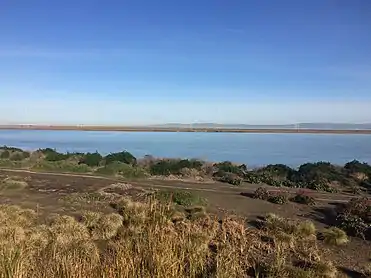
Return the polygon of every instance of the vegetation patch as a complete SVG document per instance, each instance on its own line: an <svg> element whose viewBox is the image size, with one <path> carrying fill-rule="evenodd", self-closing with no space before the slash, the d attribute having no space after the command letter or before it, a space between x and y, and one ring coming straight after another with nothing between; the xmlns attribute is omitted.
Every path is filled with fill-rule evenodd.
<svg viewBox="0 0 371 278"><path fill-rule="evenodd" d="M22 180L18 180L10 178L5 178L0 184L0 190L20 190L25 188L29 185L28 184L26 181Z"/></svg>
<svg viewBox="0 0 371 278"><path fill-rule="evenodd" d="M348 236L347 236L346 232L336 227L331 227L329 228L324 230L322 233L324 240L325 243L332 245L343 245L349 242Z"/></svg>
<svg viewBox="0 0 371 278"><path fill-rule="evenodd" d="M190 206L205 205L207 204L207 200L203 198L196 194L189 191L177 190L172 191L164 190L160 190L155 192L155 198L163 202L168 203L168 202L176 204L182 206Z"/></svg>
<svg viewBox="0 0 371 278"><path fill-rule="evenodd" d="M301 204L310 205L315 205L316 203L314 198L304 191L300 191L299 193L294 196L294 197L290 199L293 203L294 202Z"/></svg>

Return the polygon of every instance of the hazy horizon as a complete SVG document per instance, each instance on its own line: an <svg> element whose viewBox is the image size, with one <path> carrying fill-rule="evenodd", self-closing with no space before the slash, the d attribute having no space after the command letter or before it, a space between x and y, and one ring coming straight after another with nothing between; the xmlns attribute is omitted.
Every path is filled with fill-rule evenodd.
<svg viewBox="0 0 371 278"><path fill-rule="evenodd" d="M278 1L237 0L232 3L221 0L189 1L183 2L166 0L152 1L116 1L108 3L80 0L53 1L35 0L31 5L23 1L10 1L3 7L0 19L0 97L0 123L51 124L146 125L176 122L186 124L199 122L227 124L244 123L256 125L310 122L353 123L371 123L371 1Z"/></svg>

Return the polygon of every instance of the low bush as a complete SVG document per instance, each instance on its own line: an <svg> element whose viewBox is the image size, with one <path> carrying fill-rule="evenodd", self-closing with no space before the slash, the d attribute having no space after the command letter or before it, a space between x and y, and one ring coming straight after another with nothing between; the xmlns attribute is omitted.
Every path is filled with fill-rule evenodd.
<svg viewBox="0 0 371 278"><path fill-rule="evenodd" d="M229 161L223 161L225 162L216 163L213 165L216 170L216 172L226 172L235 174L241 177L242 177L247 169L246 165L244 164L240 165L236 165Z"/></svg>
<svg viewBox="0 0 371 278"><path fill-rule="evenodd" d="M5 150L0 153L0 158L3 159L8 159L10 156L10 152L7 150Z"/></svg>
<svg viewBox="0 0 371 278"><path fill-rule="evenodd" d="M189 191L178 190L170 191L164 190L160 190L155 193L155 198L163 202L171 202L176 204L179 205L188 207L189 206L193 206L204 205L208 202L203 198L196 194Z"/></svg>
<svg viewBox="0 0 371 278"><path fill-rule="evenodd" d="M23 152L23 150L19 148L13 147L9 147L5 145L1 147L0 146L0 150L2 150L12 152Z"/></svg>
<svg viewBox="0 0 371 278"><path fill-rule="evenodd" d="M88 153L84 154L84 156L80 159L79 163L81 164L85 164L91 167L94 167L99 166L103 158L98 152L94 152L96 153Z"/></svg>
<svg viewBox="0 0 371 278"><path fill-rule="evenodd" d="M268 199L269 202L277 204L285 204L289 202L289 199L288 194L281 192L273 192L275 193L271 193L269 198Z"/></svg>
<svg viewBox="0 0 371 278"><path fill-rule="evenodd" d="M53 151L49 151L45 152L45 160L48 161L53 162L67 160L71 155L67 153L67 154L57 152L52 150Z"/></svg>
<svg viewBox="0 0 371 278"><path fill-rule="evenodd" d="M147 172L144 168L137 166L135 166L116 161L104 166L97 169L96 169L95 173L101 175L106 175L110 176L114 175L118 175L122 176L126 178L140 178L145 177L149 174Z"/></svg>
<svg viewBox="0 0 371 278"><path fill-rule="evenodd" d="M225 172L221 177L220 176L218 180L222 182L227 183L234 185L241 185L242 183L242 178L240 177L236 174L228 172Z"/></svg>
<svg viewBox="0 0 371 278"><path fill-rule="evenodd" d="M291 201L302 204L311 205L315 205L315 199L306 193L304 192L300 192L294 196L291 200Z"/></svg>
<svg viewBox="0 0 371 278"><path fill-rule="evenodd" d="M19 151L11 153L9 159L13 161L21 161L25 159L30 157L30 153L25 151Z"/></svg>
<svg viewBox="0 0 371 278"><path fill-rule="evenodd" d="M199 171L200 171L203 165L202 161L195 160L181 159L183 160L168 159L164 159L151 164L150 167L150 173L153 175L161 175L165 176L174 175L182 175L182 170L186 168L189 169L195 169Z"/></svg>
<svg viewBox="0 0 371 278"><path fill-rule="evenodd" d="M269 191L265 188L264 187L260 187L256 189L253 194L253 198L258 199L264 200L268 200L270 197L271 196Z"/></svg>
<svg viewBox="0 0 371 278"><path fill-rule="evenodd" d="M131 153L126 151L121 151L123 152L112 153L104 157L105 163L107 165L116 162L121 162L126 164L135 165L137 160Z"/></svg>
<svg viewBox="0 0 371 278"><path fill-rule="evenodd" d="M324 230L322 234L324 238L324 242L331 245L342 245L348 243L349 241L348 237L345 231L336 227L331 227L329 228Z"/></svg>
<svg viewBox="0 0 371 278"><path fill-rule="evenodd" d="M353 198L341 208L341 212L347 214L349 214L357 216L363 219L366 223L371 223L371 201L370 199L366 197L361 197L363 198Z"/></svg>
<svg viewBox="0 0 371 278"><path fill-rule="evenodd" d="M365 239L367 233L370 228L370 225L366 223L363 219L358 216L350 214L339 214L336 219L337 226L344 230L347 234Z"/></svg>
<svg viewBox="0 0 371 278"><path fill-rule="evenodd" d="M84 164L78 164L66 161L40 161L33 165L32 168L34 170L38 170L54 172L67 172L82 173L86 173L91 172L91 168L88 166Z"/></svg>

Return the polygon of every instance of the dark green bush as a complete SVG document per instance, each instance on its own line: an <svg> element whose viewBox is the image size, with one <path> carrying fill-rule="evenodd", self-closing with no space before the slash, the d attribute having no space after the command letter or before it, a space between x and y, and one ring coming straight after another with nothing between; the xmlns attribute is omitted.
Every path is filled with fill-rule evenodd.
<svg viewBox="0 0 371 278"><path fill-rule="evenodd" d="M307 163L300 166L296 174L298 179L301 181L307 182L318 181L325 181L329 182L334 181L338 181L344 178L341 172L338 168L331 164L327 162L318 162L316 163Z"/></svg>
<svg viewBox="0 0 371 278"><path fill-rule="evenodd" d="M5 150L1 152L0 157L2 159L8 159L10 156L10 152L7 150Z"/></svg>
<svg viewBox="0 0 371 278"><path fill-rule="evenodd" d="M189 191L177 190L173 191L161 190L155 193L155 197L159 200L165 202L172 202L178 205L185 206L204 205L206 204L206 200L198 195L193 193Z"/></svg>
<svg viewBox="0 0 371 278"><path fill-rule="evenodd" d="M61 153L54 151L50 152L46 152L45 155L45 160L48 161L54 162L57 161L67 160L72 155L68 154Z"/></svg>
<svg viewBox="0 0 371 278"><path fill-rule="evenodd" d="M227 172L224 173L224 174L220 176L218 180L222 182L227 183L234 185L241 185L242 181L242 178L237 175L238 174Z"/></svg>
<svg viewBox="0 0 371 278"><path fill-rule="evenodd" d="M289 202L289 199L288 194L282 193L283 192L280 192L276 193L271 193L269 198L268 199L269 202L277 204L285 204Z"/></svg>
<svg viewBox="0 0 371 278"><path fill-rule="evenodd" d="M99 166L103 158L98 152L94 152L96 153L87 153L80 159L79 164L85 164L91 167Z"/></svg>
<svg viewBox="0 0 371 278"><path fill-rule="evenodd" d="M352 174L357 173L361 173L365 174L370 177L371 175L371 166L366 163L362 163L357 160L352 160L354 161L349 162L344 165L344 168L347 172Z"/></svg>
<svg viewBox="0 0 371 278"><path fill-rule="evenodd" d="M9 147L5 145L1 147L0 146L0 150L2 150L12 152L23 152L23 150L19 148L13 147Z"/></svg>
<svg viewBox="0 0 371 278"><path fill-rule="evenodd" d="M227 172L239 175L241 177L243 177L245 173L246 170L245 169L247 168L245 164L239 165L240 166L235 165L229 161L225 161L220 163L215 163L214 166L216 168L216 172Z"/></svg>
<svg viewBox="0 0 371 278"><path fill-rule="evenodd" d="M106 165L110 164L114 162L121 162L123 163L132 165L136 165L136 158L130 153L126 151L121 151L123 152L113 153L112 153L104 157L105 163Z"/></svg>
<svg viewBox="0 0 371 278"><path fill-rule="evenodd" d="M259 173L263 173L269 176L273 177L277 177L285 179L289 179L294 175L296 171L286 165L282 164L271 164L257 170Z"/></svg>
<svg viewBox="0 0 371 278"><path fill-rule="evenodd" d="M315 199L307 194L303 192L300 192L291 199L291 201L302 204L311 205L315 205Z"/></svg>
<svg viewBox="0 0 371 278"><path fill-rule="evenodd" d="M28 152L22 151L21 152L17 152L11 153L9 159L13 161L21 161L25 159L30 157L30 154Z"/></svg>
<svg viewBox="0 0 371 278"><path fill-rule="evenodd" d="M169 160L161 160L156 162L151 165L150 166L150 173L153 175L160 175L167 176L172 174L174 175L178 175L182 174L181 170L185 168L192 169L201 170L203 163L197 160L190 160L186 159L180 160L173 160L167 159Z"/></svg>

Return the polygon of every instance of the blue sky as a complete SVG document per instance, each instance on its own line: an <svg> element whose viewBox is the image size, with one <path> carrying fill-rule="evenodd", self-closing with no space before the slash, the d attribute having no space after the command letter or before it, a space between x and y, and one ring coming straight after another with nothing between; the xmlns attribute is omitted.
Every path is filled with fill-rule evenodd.
<svg viewBox="0 0 371 278"><path fill-rule="evenodd" d="M367 0L308 1L282 0L251 1L247 0L176 0L124 0L118 1L57 0L11 1L0 2L0 123L131 124L210 122L227 123L274 124L300 122L371 122L371 2Z"/></svg>

